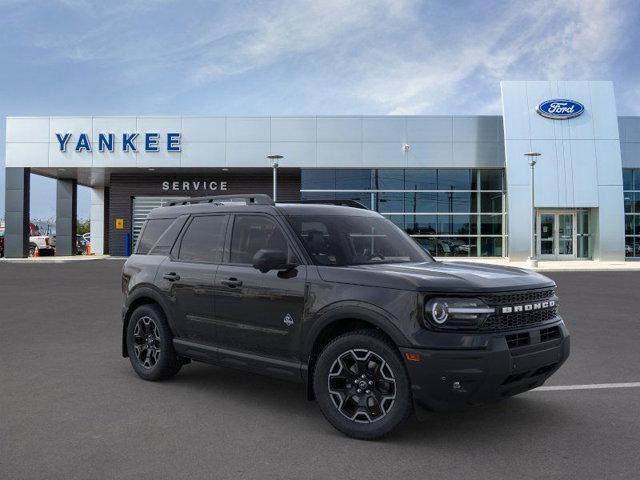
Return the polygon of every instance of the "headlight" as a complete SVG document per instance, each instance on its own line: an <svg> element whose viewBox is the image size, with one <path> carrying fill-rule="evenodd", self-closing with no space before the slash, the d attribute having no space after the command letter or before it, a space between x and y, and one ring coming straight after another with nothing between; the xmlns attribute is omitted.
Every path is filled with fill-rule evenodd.
<svg viewBox="0 0 640 480"><path fill-rule="evenodd" d="M479 327L486 317L495 312L494 308L489 307L479 299L475 298L450 298L444 297L430 299L425 305L425 317L430 324L438 328L449 329L466 329Z"/></svg>

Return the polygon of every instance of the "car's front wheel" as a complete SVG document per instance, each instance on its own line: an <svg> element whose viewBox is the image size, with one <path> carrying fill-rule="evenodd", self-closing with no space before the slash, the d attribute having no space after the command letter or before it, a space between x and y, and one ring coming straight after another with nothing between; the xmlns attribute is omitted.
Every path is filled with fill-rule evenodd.
<svg viewBox="0 0 640 480"><path fill-rule="evenodd" d="M128 355L133 368L142 379L153 381L163 380L173 376L179 371L183 363L174 350L172 341L173 337L163 312L158 306L151 304L139 306L132 314L127 327L127 343Z"/></svg>
<svg viewBox="0 0 640 480"><path fill-rule="evenodd" d="M314 371L313 380L316 398L322 412L327 419L336 429L349 436L360 439L371 440L385 436L402 423L411 412L412 404L409 379L399 353L395 346L383 335L373 330L360 330L342 335L330 342L319 355Z"/></svg>

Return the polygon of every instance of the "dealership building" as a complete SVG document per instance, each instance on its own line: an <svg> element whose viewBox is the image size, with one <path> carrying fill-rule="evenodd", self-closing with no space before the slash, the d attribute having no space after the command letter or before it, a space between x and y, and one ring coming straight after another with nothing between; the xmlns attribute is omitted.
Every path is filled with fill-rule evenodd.
<svg viewBox="0 0 640 480"><path fill-rule="evenodd" d="M279 154L277 200L353 199L385 215L438 257L506 257L517 262L529 256L535 212L535 246L539 259L615 261L640 258L640 117L618 117L612 82L604 81L502 81L502 116L218 116L116 117L94 116L58 117L9 117L6 124L5 256L22 257L28 254L30 174L57 179L56 211L57 255L69 255L74 251L78 184L91 188L91 242L93 254L128 255L132 250L149 209L177 199L215 194L272 193L272 164L267 155ZM530 159L535 159L533 201Z"/></svg>

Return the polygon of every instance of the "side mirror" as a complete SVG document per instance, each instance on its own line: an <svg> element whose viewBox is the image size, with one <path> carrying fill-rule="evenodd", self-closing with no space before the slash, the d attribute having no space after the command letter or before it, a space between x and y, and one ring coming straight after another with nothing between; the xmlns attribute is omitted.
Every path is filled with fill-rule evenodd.
<svg viewBox="0 0 640 480"><path fill-rule="evenodd" d="M253 267L263 273L265 273L271 270L290 270L296 267L298 265L287 263L287 256L284 251L278 250L260 249L255 254L252 261Z"/></svg>

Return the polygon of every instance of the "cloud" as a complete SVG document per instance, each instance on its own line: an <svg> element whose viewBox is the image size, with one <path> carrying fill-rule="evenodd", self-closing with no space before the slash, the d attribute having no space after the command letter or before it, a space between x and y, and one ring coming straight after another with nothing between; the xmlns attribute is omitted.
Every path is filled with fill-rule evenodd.
<svg viewBox="0 0 640 480"><path fill-rule="evenodd" d="M162 0L151 2L135 1L113 7L88 0L61 0L64 8L84 18L74 29L32 35L33 46L47 52L46 61L97 62L108 67L126 83L151 78L165 66L179 73L181 88L202 88L225 80L256 74L284 65L290 74L288 82L301 82L312 74L323 87L311 95L354 100L373 112L402 114L431 113L498 113L499 80L519 78L548 79L609 78L614 55L624 46L630 5L607 0L533 0L525 2L488 2L469 7L473 1L455 9L446 4L413 0L350 0L245 2L192 2L188 5Z"/></svg>
<svg viewBox="0 0 640 480"><path fill-rule="evenodd" d="M413 2L401 0L327 0L322 2L313 1L276 3L270 8L251 10L212 28L213 38L206 36L197 46L205 51L190 74L197 83L215 80L221 76L237 74L258 69L288 59L320 56L330 63L341 59L350 60L358 57L351 49L356 42L366 42L369 36L374 34L380 25L406 18L413 7Z"/></svg>
<svg viewBox="0 0 640 480"><path fill-rule="evenodd" d="M460 27L451 26L454 32L447 43L441 42L438 48L428 48L437 41L427 30L411 50L402 52L394 45L384 53L384 69L376 62L366 61L361 83L355 86L352 94L362 94L382 105L391 113L433 113L433 109L447 109L437 113L448 113L469 103L465 99L474 98L473 91L492 91L496 97L484 103L491 113L498 113L498 82L503 79L521 78L536 79L607 78L613 54L624 45L625 9L608 2L596 0L580 1L534 1L523 6L520 2L511 2L481 23L470 19Z"/></svg>

